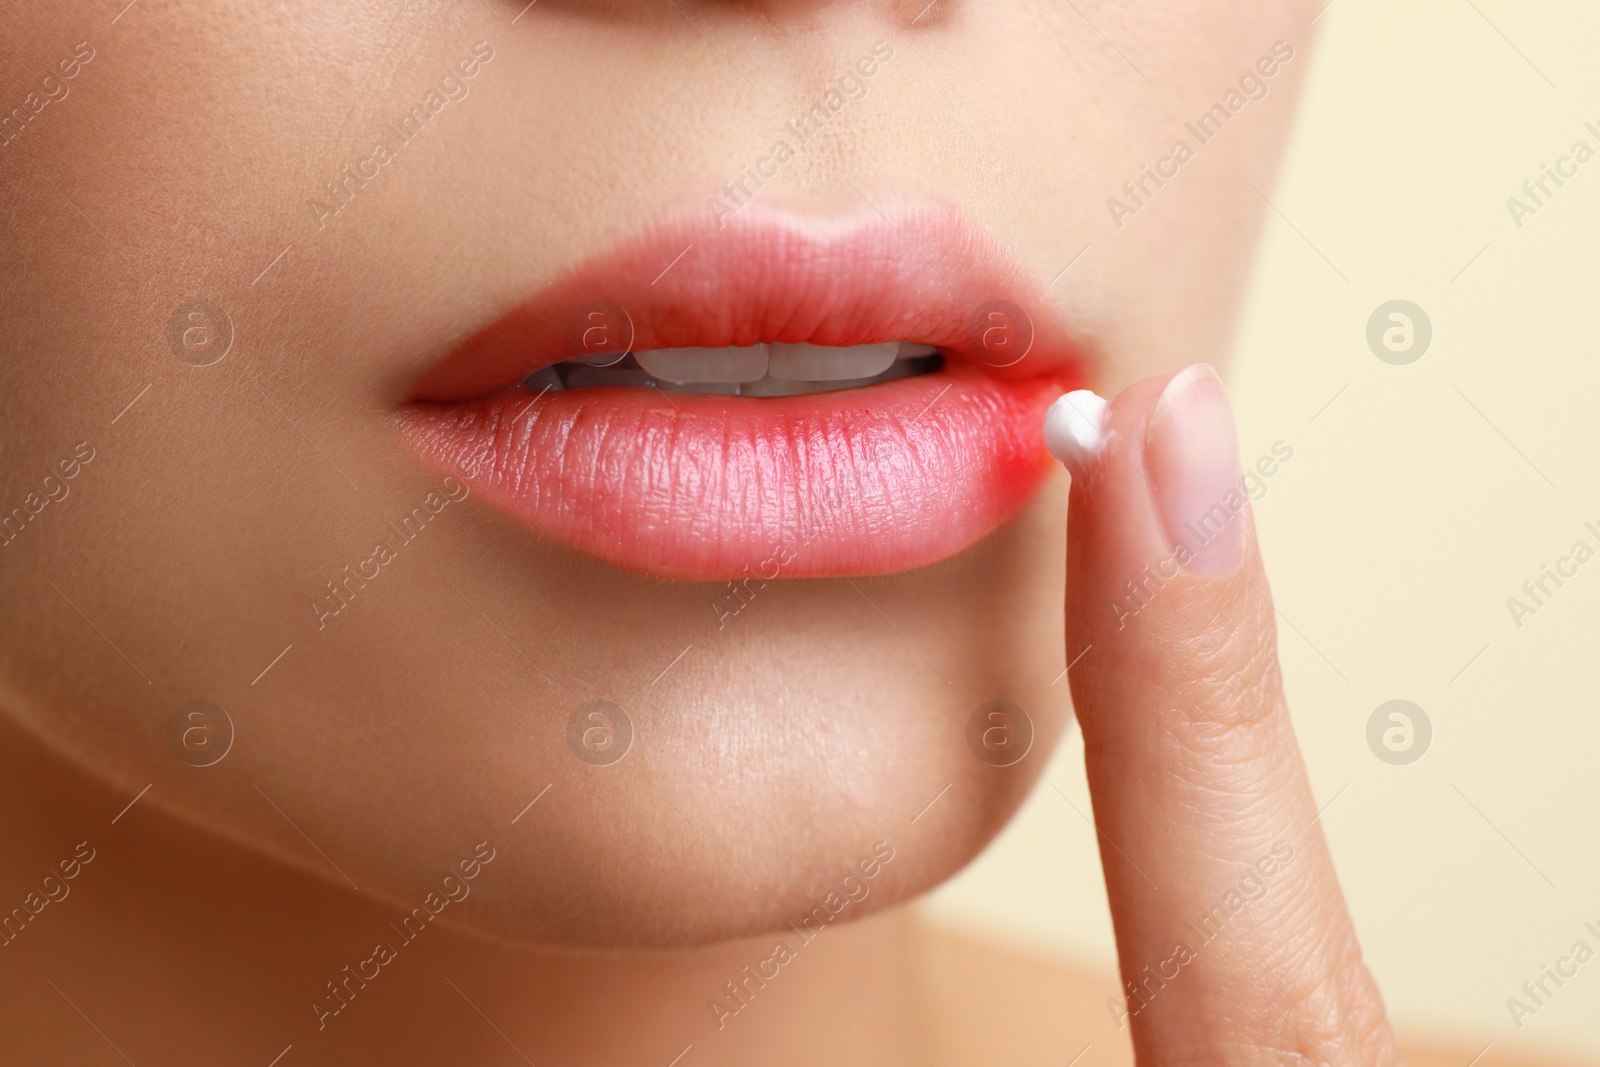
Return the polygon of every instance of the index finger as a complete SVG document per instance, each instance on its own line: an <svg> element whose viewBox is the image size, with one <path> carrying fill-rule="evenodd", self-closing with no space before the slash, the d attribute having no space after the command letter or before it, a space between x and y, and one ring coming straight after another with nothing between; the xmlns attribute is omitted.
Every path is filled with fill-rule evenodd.
<svg viewBox="0 0 1600 1067"><path fill-rule="evenodd" d="M1327 1064L1401 1062L1376 987L1364 965L1323 837L1283 696L1274 615L1239 467L1236 432L1224 388L1209 367L1197 364L1169 377L1141 382L1118 396L1101 418L1093 395L1068 394L1052 411L1046 435L1072 472L1068 541L1067 656L1082 656L1069 675L1086 746L1086 760L1126 995L1118 1022L1131 1026L1140 1063L1284 1062L1292 1058Z"/></svg>

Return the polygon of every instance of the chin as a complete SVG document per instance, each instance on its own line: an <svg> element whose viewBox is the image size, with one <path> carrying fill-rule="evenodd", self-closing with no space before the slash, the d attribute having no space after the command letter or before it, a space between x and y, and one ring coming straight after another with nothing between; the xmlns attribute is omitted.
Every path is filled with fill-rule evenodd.
<svg viewBox="0 0 1600 1067"><path fill-rule="evenodd" d="M772 935L807 941L827 927L849 923L914 899L949 878L981 852L1009 820L1034 784L1061 731L1061 721L1038 722L1033 751L1018 765L998 769L977 763L957 731L911 727L925 712L908 705L902 714L876 715L876 738L836 736L775 759L769 749L750 753L741 770L718 775L696 755L659 751L602 785L573 781L556 785L496 848L496 857L475 879L469 900L446 909L449 925L462 932L522 948L584 953L679 950ZM396 904L419 898L417 889L394 891ZM885 717L899 726L884 730Z"/></svg>
<svg viewBox="0 0 1600 1067"><path fill-rule="evenodd" d="M617 682L622 666L604 660L610 699L630 710L631 748L613 763L575 759L572 706L596 691L581 689L543 714L537 745L548 770L530 777L509 761L493 774L528 782L488 806L514 816L547 783L549 791L504 834L499 870L480 880L475 907L458 910L458 925L515 944L570 950L651 950L681 948L808 929L806 921L850 922L917 897L956 873L992 842L1030 792L1072 716L1064 679L1060 592L1061 484L1054 482L1022 518L969 550L934 566L874 581L799 580L772 584L736 620L720 630L706 600L718 586L672 583L652 587L653 623L706 616L692 649L662 677L655 677L696 632L678 622L634 680ZM999 758L975 750L972 721L997 698L1011 702L1027 722L1015 724L1021 749ZM684 601L686 615L661 610L662 596ZM594 574L582 569L571 580L593 590ZM930 602L950 608L933 616Z"/></svg>

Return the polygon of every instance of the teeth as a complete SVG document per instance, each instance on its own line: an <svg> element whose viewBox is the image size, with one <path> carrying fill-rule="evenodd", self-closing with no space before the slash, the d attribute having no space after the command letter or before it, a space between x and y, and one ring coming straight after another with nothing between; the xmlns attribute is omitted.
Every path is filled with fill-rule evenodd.
<svg viewBox="0 0 1600 1067"><path fill-rule="evenodd" d="M757 382L742 385L739 391L741 396L758 397L775 397L801 395L822 390L816 383L781 379L769 376ZM832 389L834 386L831 382L826 388Z"/></svg>
<svg viewBox="0 0 1600 1067"><path fill-rule="evenodd" d="M526 377L523 384L525 388L536 391L543 391L547 389L554 391L565 389L565 384L556 370L553 366L548 366Z"/></svg>
<svg viewBox="0 0 1600 1067"><path fill-rule="evenodd" d="M576 358L572 362L594 367L604 368L614 366L622 362L627 356L628 352L604 352Z"/></svg>
<svg viewBox="0 0 1600 1067"><path fill-rule="evenodd" d="M707 381L697 381L659 383L661 387L671 391L694 394L739 396L744 387L740 383Z"/></svg>
<svg viewBox="0 0 1600 1067"><path fill-rule="evenodd" d="M593 357L582 357L549 366L527 376L522 385L535 392L608 386L658 389L662 391L746 397L780 397L855 388L936 371L942 361L934 346L905 342L853 346L824 346L795 343L774 343L735 348L687 347L603 356L607 365L597 365Z"/></svg>
<svg viewBox="0 0 1600 1067"><path fill-rule="evenodd" d="M769 372L773 377L797 381L822 381L833 382L872 377L887 370L895 361L900 345L895 342L844 347L779 343L770 344Z"/></svg>
<svg viewBox="0 0 1600 1067"><path fill-rule="evenodd" d="M843 390L857 388L887 379L883 377L874 375L869 377L854 379L843 379L827 382L826 386L831 390Z"/></svg>
<svg viewBox="0 0 1600 1067"><path fill-rule="evenodd" d="M622 386L648 388L655 384L654 379L644 371L636 369L610 368L598 368L574 363L566 373L566 387L572 389L605 386Z"/></svg>
<svg viewBox="0 0 1600 1067"><path fill-rule="evenodd" d="M720 348L689 347L653 350L634 353L640 367L656 378L676 382L745 383L759 380L768 374L768 352L765 343L751 346Z"/></svg>

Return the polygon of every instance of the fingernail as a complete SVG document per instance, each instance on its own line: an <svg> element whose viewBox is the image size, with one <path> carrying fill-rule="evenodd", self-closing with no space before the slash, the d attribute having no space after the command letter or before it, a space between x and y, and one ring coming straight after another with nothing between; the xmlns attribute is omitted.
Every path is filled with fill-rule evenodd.
<svg viewBox="0 0 1600 1067"><path fill-rule="evenodd" d="M1145 469L1154 485L1156 507L1177 555L1186 570L1203 575L1219 575L1231 571L1238 561L1248 500L1243 491L1235 422L1225 389L1213 369L1205 364L1194 364L1175 375L1158 398L1147 426L1144 454Z"/></svg>
<svg viewBox="0 0 1600 1067"><path fill-rule="evenodd" d="M1108 405L1107 400L1088 390L1077 390L1060 396L1046 412L1044 423L1044 439L1049 453L1067 467L1075 481L1080 479L1097 460L1106 446L1105 427Z"/></svg>

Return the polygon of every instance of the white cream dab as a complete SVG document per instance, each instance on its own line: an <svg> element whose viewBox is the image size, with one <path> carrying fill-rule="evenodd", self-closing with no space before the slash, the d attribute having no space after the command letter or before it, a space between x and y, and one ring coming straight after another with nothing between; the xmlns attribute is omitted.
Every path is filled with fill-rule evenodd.
<svg viewBox="0 0 1600 1067"><path fill-rule="evenodd" d="M1049 452L1077 477L1097 460L1107 444L1105 429L1109 408L1108 401L1090 390L1076 390L1059 397L1048 410L1044 419L1044 439Z"/></svg>

